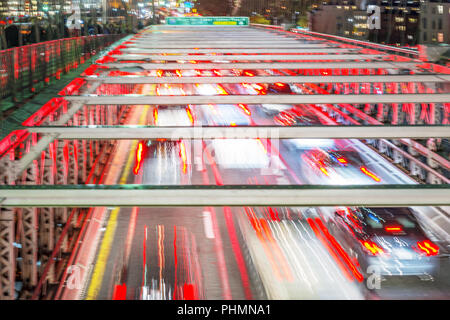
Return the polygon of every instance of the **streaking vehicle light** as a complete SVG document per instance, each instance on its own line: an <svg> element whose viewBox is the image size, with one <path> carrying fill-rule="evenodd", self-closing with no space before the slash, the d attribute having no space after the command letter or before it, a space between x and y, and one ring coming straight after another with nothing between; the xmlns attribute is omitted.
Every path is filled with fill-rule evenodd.
<svg viewBox="0 0 450 320"><path fill-rule="evenodd" d="M386 226L385 229L385 231L390 232L401 232L403 231L402 227L398 226Z"/></svg>
<svg viewBox="0 0 450 320"><path fill-rule="evenodd" d="M191 123L194 124L194 119L191 108L189 107L190 106L186 107L186 112L188 116Z"/></svg>
<svg viewBox="0 0 450 320"><path fill-rule="evenodd" d="M435 245L435 244L428 240L423 240L425 241L421 241L417 242L417 245L421 252L426 254L426 256L433 256L438 255L439 251L439 247Z"/></svg>
<svg viewBox="0 0 450 320"><path fill-rule="evenodd" d="M379 247L373 241L367 240L369 241L360 241L367 252L374 256L379 255L384 253L383 249L382 249Z"/></svg>
<svg viewBox="0 0 450 320"><path fill-rule="evenodd" d="M136 176L139 172L141 167L141 165L143 158L143 153L144 147L143 142L139 142L137 147L136 152L135 166L133 171Z"/></svg>
<svg viewBox="0 0 450 320"><path fill-rule="evenodd" d="M366 167L362 166L360 169L362 172L374 180L374 181L379 182L381 181L381 179L367 169Z"/></svg>
<svg viewBox="0 0 450 320"><path fill-rule="evenodd" d="M239 107L243 110L246 115L251 116L251 112L246 105L242 104L238 104Z"/></svg>

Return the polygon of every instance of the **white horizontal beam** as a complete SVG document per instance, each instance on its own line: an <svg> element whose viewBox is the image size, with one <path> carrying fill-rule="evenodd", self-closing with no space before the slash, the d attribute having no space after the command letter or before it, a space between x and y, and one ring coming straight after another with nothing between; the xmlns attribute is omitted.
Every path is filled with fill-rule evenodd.
<svg viewBox="0 0 450 320"><path fill-rule="evenodd" d="M362 75L360 76L269 76L239 77L226 76L222 77L162 77L140 76L120 76L116 77L104 76L99 77L95 76L86 77L85 79L91 81L96 81L107 84L178 84L201 83L274 83L278 82L287 83L362 83L409 82L421 83L432 82L450 82L450 75L374 75L366 76Z"/></svg>
<svg viewBox="0 0 450 320"><path fill-rule="evenodd" d="M186 36L199 34L206 35L225 34L229 34L234 36L250 34L253 35L258 35L262 36L267 35L276 35L268 30L257 29L255 28L244 28L246 29L239 28L234 30L228 26L221 29L216 27L212 28L214 29L208 28L199 27L197 28L192 27L188 29L182 30L180 26L174 33L173 30L154 30L158 32L144 32L140 34L137 38L154 37L164 37L186 35ZM300 36L294 34L292 36Z"/></svg>
<svg viewBox="0 0 450 320"><path fill-rule="evenodd" d="M297 41L297 43L326 43L326 40L317 40L309 41L302 38L296 35L291 36L287 37L283 37L275 35L245 34L238 36L228 33L223 33L221 34L201 34L193 35L191 34L187 35L165 36L159 36L143 37L136 39L127 41L127 45L131 43L140 43L167 42L171 41L182 42L220 42L243 41L259 42L262 41Z"/></svg>
<svg viewBox="0 0 450 320"><path fill-rule="evenodd" d="M247 43L252 43L259 44L257 43L265 44L269 40L274 43L281 44L298 44L302 42L292 38L273 37L271 38L256 38L249 36L248 38L238 39L226 39L227 35L217 35L217 37L213 38L198 37L198 40L201 41L201 44L224 44ZM169 44L169 42L173 42L173 39L167 39L156 37L152 39L143 39L145 40L138 39L133 42L135 45L146 44L144 45L152 44ZM197 42L194 36L191 40L181 37L176 40L176 44L184 45L187 44L194 44Z"/></svg>
<svg viewBox="0 0 450 320"><path fill-rule="evenodd" d="M275 187L255 186L238 187L233 186L221 187L201 187L195 186L183 187L159 186L152 187L138 186L107 186L95 187L77 186L71 187L65 186L61 188L48 186L36 187L23 186L18 188L0 188L0 206L7 207L76 207L119 206L159 207L176 206L317 206L441 206L450 205L450 189L445 187L436 188L417 186L411 187L399 185L393 186L386 185L380 188L362 187L343 187L339 188L311 186L290 187L282 186Z"/></svg>
<svg viewBox="0 0 450 320"><path fill-rule="evenodd" d="M379 95L375 94L357 95L337 95L333 94L327 95L231 95L209 96L156 96L134 95L108 96L66 96L67 101L83 103L87 105L177 105L200 104L237 104L241 103L246 104L324 104L343 103L354 104L377 103L445 103L450 101L450 94L389 94Z"/></svg>
<svg viewBox="0 0 450 320"><path fill-rule="evenodd" d="M232 139L260 138L277 139L315 138L324 139L328 138L341 139L391 139L410 138L414 139L441 138L450 138L450 126L288 126L228 127L183 127L179 126L161 127L144 127L131 126L95 127L29 127L27 131L52 135L56 139L106 139L110 140L127 139L171 139L175 140L184 139L221 139L225 138Z"/></svg>
<svg viewBox="0 0 450 320"><path fill-rule="evenodd" d="M292 49L293 48L283 49L270 48L262 49L151 49L129 48L126 49L120 49L120 51L127 53L147 53L160 54L164 53L169 54L173 53L186 54L192 53L195 54L220 53L243 53L248 54L271 53L296 53L300 54L309 53L335 53L358 52L360 49L349 49L327 48L312 48L304 49L306 48Z"/></svg>
<svg viewBox="0 0 450 320"><path fill-rule="evenodd" d="M149 45L155 43L159 44L164 43L170 43L170 42L178 44L179 42L185 44L189 42L193 44L208 44L212 42L221 42L221 44L229 43L237 41L238 42L245 42L253 44L264 42L268 43L273 41L278 43L287 42L293 42L297 44L320 45L324 47L337 47L338 45L330 43L325 40L311 40L303 39L297 36L290 37L270 36L253 35L233 36L225 34L219 35L206 35L188 36L166 37L143 37L139 39L128 41L125 45L129 46L132 45L138 46L143 45ZM227 39L225 40L219 40L217 39Z"/></svg>
<svg viewBox="0 0 450 320"><path fill-rule="evenodd" d="M300 41L304 40L304 37L297 35L291 34L293 35L283 36L267 33L254 33L242 32L242 30L239 32L233 32L207 33L203 32L187 33L183 33L159 35L144 35L141 37L130 40L127 42L146 41L163 41L180 40L184 41L191 40L195 41L196 40L200 41L204 39L209 40L217 41L218 39L235 40L249 40L253 39L260 40L272 40L289 39L293 40L299 39ZM325 42L327 40L312 40L315 41Z"/></svg>
<svg viewBox="0 0 450 320"><path fill-rule="evenodd" d="M354 61L359 60L375 60L383 57L385 55L379 54L340 54L296 55L277 55L273 54L259 55L185 55L157 55L124 54L120 55L111 55L118 60L140 60L169 61L192 60L199 61L222 60L238 61L237 60L251 61L290 60L295 60L299 61L310 60L350 60Z"/></svg>
<svg viewBox="0 0 450 320"><path fill-rule="evenodd" d="M150 48L212 48L277 48L325 48L330 46L323 44L307 44L299 42L293 43L273 43L270 41L266 41L263 43L249 43L245 41L243 42L235 42L231 41L228 43L197 43L199 42L191 43L177 43L172 42L169 44L145 43L136 43L128 45L129 47Z"/></svg>
<svg viewBox="0 0 450 320"><path fill-rule="evenodd" d="M357 62L353 61L339 62L330 62L325 61L321 62L285 62L263 63L199 63L195 64L189 63L116 63L106 63L104 65L110 68L120 68L118 69L135 67L150 70L173 70L178 69L182 70L203 69L251 69L255 70L266 69L350 69L354 68L361 69L382 69L415 68L418 63L412 62ZM220 60L219 56L215 59Z"/></svg>

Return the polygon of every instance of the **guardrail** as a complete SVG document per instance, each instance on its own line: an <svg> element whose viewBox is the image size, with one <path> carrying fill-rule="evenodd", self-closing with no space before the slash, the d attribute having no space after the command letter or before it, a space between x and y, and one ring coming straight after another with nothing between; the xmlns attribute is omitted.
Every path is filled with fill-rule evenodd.
<svg viewBox="0 0 450 320"><path fill-rule="evenodd" d="M125 35L117 34L112 35L100 35L61 39L13 48L0 51L0 99L11 97L13 102L15 103L27 98L32 94L40 91L49 83L51 78L59 79L62 73L66 73L77 67L99 51L107 47L122 38Z"/></svg>

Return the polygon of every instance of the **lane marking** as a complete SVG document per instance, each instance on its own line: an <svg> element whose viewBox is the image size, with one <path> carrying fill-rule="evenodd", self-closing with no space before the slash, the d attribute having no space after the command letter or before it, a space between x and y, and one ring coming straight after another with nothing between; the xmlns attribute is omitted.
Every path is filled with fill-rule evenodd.
<svg viewBox="0 0 450 320"><path fill-rule="evenodd" d="M99 294L103 281L103 277L111 248L117 226L117 219L120 208L115 208L111 213L107 224L105 233L102 241L97 259L87 293L86 300L95 300ZM134 153L130 151L127 162L120 180L120 184L126 183L127 178L129 175L134 157ZM143 123L147 115L149 107L145 106L143 111L139 119L139 124ZM135 150L138 141L133 141L130 150Z"/></svg>
<svg viewBox="0 0 450 320"><path fill-rule="evenodd" d="M205 234L208 239L213 239L215 238L212 221L211 214L209 211L203 211L203 218L204 228Z"/></svg>
<svg viewBox="0 0 450 320"><path fill-rule="evenodd" d="M95 267L91 280L87 295L86 300L95 300L100 290L103 278L103 275L105 270L115 231L117 224L117 217L120 210L119 208L115 208L111 213L110 217L108 221L108 227L105 232Z"/></svg>

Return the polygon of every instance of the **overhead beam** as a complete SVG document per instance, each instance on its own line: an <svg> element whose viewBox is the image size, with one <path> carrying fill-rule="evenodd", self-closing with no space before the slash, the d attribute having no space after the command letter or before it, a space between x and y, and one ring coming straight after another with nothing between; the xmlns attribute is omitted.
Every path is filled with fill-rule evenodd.
<svg viewBox="0 0 450 320"><path fill-rule="evenodd" d="M357 139L394 139L409 138L413 139L442 138L450 138L450 126L421 126L417 125L411 126L291 126L225 127L179 127L175 126L165 127L146 127L130 126L119 126L105 127L101 126L77 127L27 127L28 131L51 135L57 139L92 139L96 140L103 139L113 140L122 139L187 139L220 139L225 138L234 139L257 138L280 139L312 138Z"/></svg>
<svg viewBox="0 0 450 320"><path fill-rule="evenodd" d="M270 41L265 41L259 44L258 43L238 42L231 41L228 43L212 43L214 42L206 43L173 43L174 41L169 41L172 42L171 44L156 43L154 44L148 44L148 42L138 43L127 45L131 47L148 48L165 48L169 49L178 48L325 48L330 46L323 44L314 44L298 42L294 43L273 43Z"/></svg>
<svg viewBox="0 0 450 320"><path fill-rule="evenodd" d="M98 81L105 84L166 84L213 83L274 83L278 82L287 83L377 83L412 82L416 83L437 82L450 82L450 75L371 75L367 76L363 75L353 76L258 76L250 77L246 76L242 77L227 76L219 77L165 77L135 76L120 76L116 77L110 76L100 76L102 77L92 76L84 78L90 81Z"/></svg>
<svg viewBox="0 0 450 320"><path fill-rule="evenodd" d="M293 37L304 38L304 36L296 34L283 34L281 35L270 32L254 29L241 29L236 32L236 30L225 29L219 30L210 30L203 28L197 28L199 29L191 30L179 30L175 33L164 32L156 33L142 33L139 37L135 37L135 39L156 38L180 37L184 36L186 37L207 36L228 35L231 37L246 37L250 36L259 37L275 37L279 38L288 37Z"/></svg>
<svg viewBox="0 0 450 320"><path fill-rule="evenodd" d="M221 39L226 39L227 41L242 40L278 40L276 41L285 40L298 41L302 42L325 43L325 40L309 40L302 37L298 35L290 35L282 37L275 35L267 34L263 34L253 33L255 34L244 33L237 35L234 33L223 33L207 34L203 33L189 34L164 35L144 36L134 39L127 41L130 42L142 42L146 41L150 42L155 41L179 41L177 40L186 41L217 41Z"/></svg>
<svg viewBox="0 0 450 320"><path fill-rule="evenodd" d="M382 58L385 55L379 54L322 54L316 55L312 54L304 55L277 55L273 54L257 55L179 55L157 55L123 54L121 55L111 55L118 60L142 60L167 61L193 60L198 61L223 60L238 61L236 60L252 61L259 60L263 61L272 60L296 60L300 61L323 60L350 60L354 61L359 60L366 60L370 59L373 60Z"/></svg>
<svg viewBox="0 0 450 320"><path fill-rule="evenodd" d="M339 62L330 62L324 61L322 62L286 62L264 63L198 63L194 64L190 63L116 63L106 63L103 65L112 68L117 68L121 69L126 68L140 68L150 70L154 70L158 69L163 70L173 70L178 69L182 70L203 69L356 69L402 69L415 68L418 63L414 62L357 62L353 61ZM220 61L220 56L216 58Z"/></svg>
<svg viewBox="0 0 450 320"><path fill-rule="evenodd" d="M223 39L227 35L218 35L215 37L208 38L202 37L195 37L188 39L182 38L184 37L177 38L177 44L182 45L186 45L194 44L198 41L201 41L201 44L237 44L241 43L260 44L266 44L268 40L272 41L273 43L280 44L296 44L303 43L293 38L282 38L278 37L266 38L261 38L249 36L245 38L239 39ZM154 44L158 45L162 44L163 45L167 44L173 41L173 39L161 38L156 37L152 39L138 39L134 40L134 44L137 45L143 44L144 45Z"/></svg>
<svg viewBox="0 0 450 320"><path fill-rule="evenodd" d="M224 39L228 42L236 41L241 42L246 42L250 44L257 44L262 41L269 42L275 41L279 43L286 42L295 42L296 44L319 45L323 45L323 47L339 47L339 44L331 43L324 40L312 40L299 37L295 35L286 37L253 35L232 36L228 34L221 34L219 35L208 35L186 36L186 35L166 37L142 37L138 39L127 41L125 45L129 46L138 45L138 46L152 43L175 42L181 42L185 43L189 42L194 43L201 43L201 44L213 42L218 42L218 39ZM223 45L225 41L221 41Z"/></svg>
<svg viewBox="0 0 450 320"><path fill-rule="evenodd" d="M334 94L326 95L294 95L285 94L281 95L229 95L207 96L157 96L135 95L105 96L96 96L92 95L80 96L69 96L65 97L68 101L83 103L87 105L177 105L200 104L237 104L241 103L246 104L324 104L343 103L354 104L377 103L446 103L450 101L450 94L388 94L380 95L376 94L356 95L338 95Z"/></svg>
<svg viewBox="0 0 450 320"><path fill-rule="evenodd" d="M362 49L350 49L328 48L304 48L294 49L290 48L284 49L271 48L259 49L145 49L136 47L130 48L120 49L120 51L127 53L142 53L163 54L161 53L170 54L174 53L185 54L189 54L191 53L196 54L219 53L243 53L248 54L271 53L295 53L299 54L310 53L338 53L357 52Z"/></svg>
<svg viewBox="0 0 450 320"><path fill-rule="evenodd" d="M420 185L351 186L253 186L140 186L132 185L108 186L91 186L79 185L77 186L8 186L0 188L0 206L7 207L90 207L105 206L138 207L207 206L441 206L450 205L450 188L445 185L424 186Z"/></svg>

